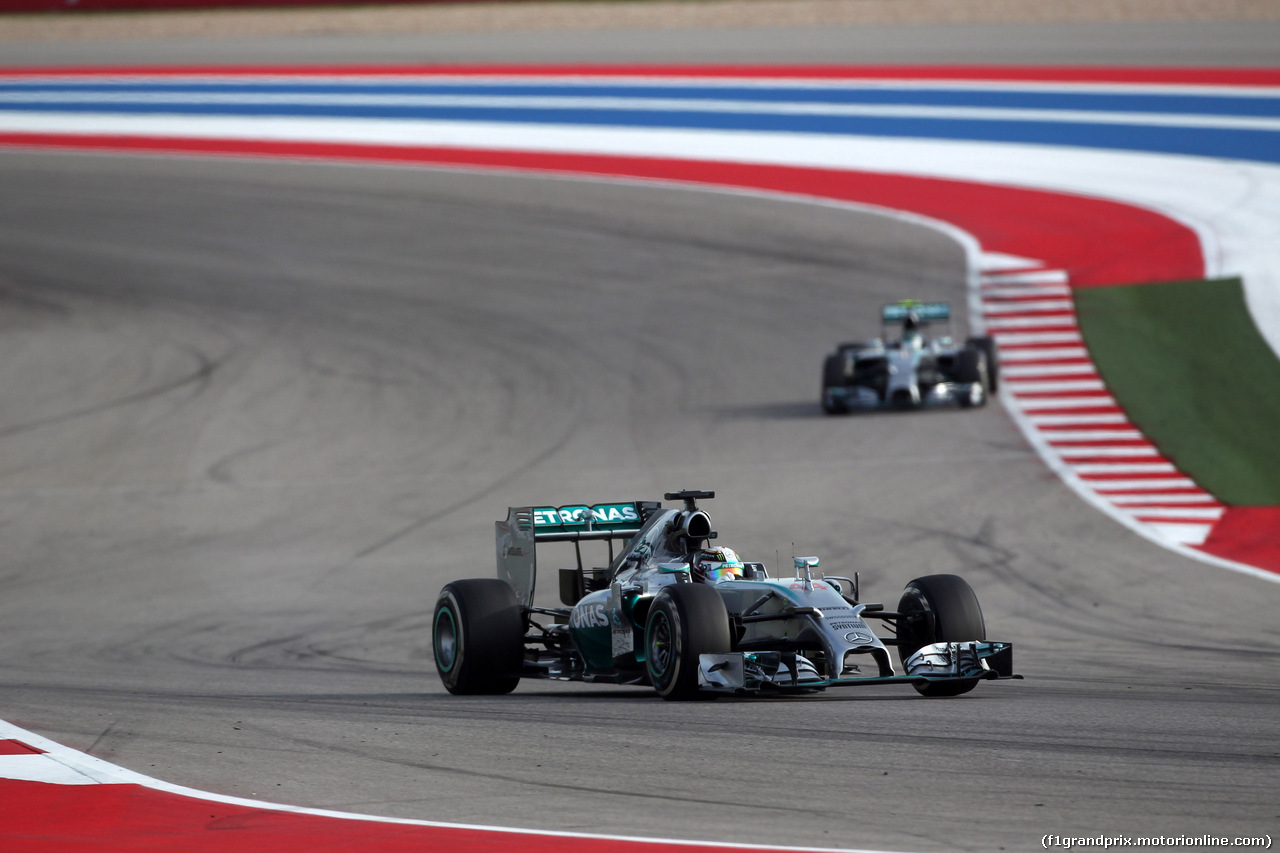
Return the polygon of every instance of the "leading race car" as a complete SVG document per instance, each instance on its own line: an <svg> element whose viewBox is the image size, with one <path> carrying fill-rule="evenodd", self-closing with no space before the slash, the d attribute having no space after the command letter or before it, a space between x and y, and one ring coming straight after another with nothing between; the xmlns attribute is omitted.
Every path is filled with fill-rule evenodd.
<svg viewBox="0 0 1280 853"><path fill-rule="evenodd" d="M972 588L957 575L932 575L909 581L895 610L859 600L858 579L821 575L817 557L794 558L794 576L771 578L763 563L742 561L732 549L709 544L717 535L697 501L715 497L709 490L667 493L664 500L681 502L681 508L664 508L657 502L510 508L506 520L496 522L497 577L452 581L441 590L433 616L433 652L443 685L453 694L498 694L511 692L522 678L651 685L663 698L676 700L716 694L811 692L837 686L910 684L924 696L953 696L968 692L981 680L1013 678L1011 643L987 641L983 614ZM560 608L534 605L539 545L571 543L578 565L559 569ZM585 569L581 549L586 541L608 545L608 566ZM896 647L902 672L896 668L888 647ZM874 620L888 631L877 635L867 620Z"/></svg>
<svg viewBox="0 0 1280 853"><path fill-rule="evenodd" d="M927 334L931 323L950 321L950 305L944 302L924 303L911 299L883 306L881 337L865 342L843 343L823 361L822 409L829 414L846 413L853 409L904 408L954 403L966 408L984 405L989 394L998 390L999 362L997 345L991 337L969 337L962 347L953 343L949 328L944 335L932 337ZM891 330L901 325L901 336L891 337Z"/></svg>

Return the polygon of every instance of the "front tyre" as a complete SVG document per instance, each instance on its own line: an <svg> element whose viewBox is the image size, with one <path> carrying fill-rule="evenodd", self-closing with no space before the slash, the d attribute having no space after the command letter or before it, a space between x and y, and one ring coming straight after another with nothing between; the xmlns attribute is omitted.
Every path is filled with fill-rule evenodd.
<svg viewBox="0 0 1280 853"><path fill-rule="evenodd" d="M975 347L983 351L986 357L989 391L994 394L999 391L1000 360L998 346L994 338L987 336L969 337L967 346Z"/></svg>
<svg viewBox="0 0 1280 853"><path fill-rule="evenodd" d="M846 405L831 399L824 389L824 392L821 405L824 413L830 415L840 415L849 413Z"/></svg>
<svg viewBox="0 0 1280 853"><path fill-rule="evenodd" d="M823 367L822 404L823 411L827 414L843 414L847 412L847 408L843 404L833 401L829 394L829 389L845 386L846 381L844 359L837 353L826 356Z"/></svg>
<svg viewBox="0 0 1280 853"><path fill-rule="evenodd" d="M898 652L900 660L904 665L909 657L922 647L933 643L952 642L986 641L985 622L976 594L964 579L955 575L941 574L917 578L907 584L898 606ZM954 696L973 690L979 679L966 679L958 681L915 685L917 691L926 696Z"/></svg>
<svg viewBox="0 0 1280 853"><path fill-rule="evenodd" d="M449 583L441 590L433 616L433 650L438 671L446 689L456 695L492 695L512 692L519 682L524 652L524 619L522 610L510 585L500 579L468 579Z"/></svg>
<svg viewBox="0 0 1280 853"><path fill-rule="evenodd" d="M983 350L978 348L966 348L957 353L955 371L956 381L968 385L968 391L957 399L962 408L971 408L986 405L989 386L988 358Z"/></svg>
<svg viewBox="0 0 1280 853"><path fill-rule="evenodd" d="M650 680L658 694L669 701L694 699L698 692L699 658L701 654L727 654L732 650L728 613L722 598L712 587L699 584L676 584L667 587L653 600L646 623L645 638L646 667Z"/></svg>

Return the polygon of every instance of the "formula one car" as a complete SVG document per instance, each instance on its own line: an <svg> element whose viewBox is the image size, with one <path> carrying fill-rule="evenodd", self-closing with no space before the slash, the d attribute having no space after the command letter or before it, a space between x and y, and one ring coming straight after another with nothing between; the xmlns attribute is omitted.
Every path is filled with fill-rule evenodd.
<svg viewBox="0 0 1280 853"><path fill-rule="evenodd" d="M682 502L682 508L664 508L656 502L509 508L507 520L496 522L497 577L453 581L442 588L433 616L433 650L440 678L452 694L499 694L511 692L523 677L652 686L666 700L690 699L701 695L812 692L838 686L910 684L924 696L953 696L968 692L981 680L1013 678L1011 643L987 641L983 616L973 589L957 575L932 575L909 581L895 611L859 600L858 578L823 576L816 557L794 558L795 576L773 578L762 563L741 561L730 548L708 545L718 535L696 501L715 497L709 490L666 493L665 500ZM572 543L577 566L559 569L560 608L534 605L538 547L553 543ZM610 556L607 567L583 568L583 542L606 542ZM895 645L903 672L896 669L887 647ZM888 632L879 637L867 620L877 620Z"/></svg>
<svg viewBox="0 0 1280 853"><path fill-rule="evenodd" d="M998 348L992 337L969 337L963 346L953 344L948 324L947 334L931 338L925 333L931 323L950 320L950 304L906 300L883 307L881 337L867 342L843 343L823 362L822 408L828 414L846 413L851 410L888 407L902 409L954 403L966 408L984 405L989 394L998 390L999 372ZM901 325L901 336L890 338L891 328Z"/></svg>

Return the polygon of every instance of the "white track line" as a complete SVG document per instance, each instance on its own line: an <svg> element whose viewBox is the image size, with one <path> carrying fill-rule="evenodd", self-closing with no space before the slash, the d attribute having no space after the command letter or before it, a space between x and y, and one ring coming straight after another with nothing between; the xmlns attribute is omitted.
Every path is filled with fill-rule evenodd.
<svg viewBox="0 0 1280 853"><path fill-rule="evenodd" d="M1076 378L1090 378L1099 376L1090 361L1080 360L1084 363L1022 364L1011 365L1002 371L1010 380L1019 379L1047 379L1055 377L1069 376Z"/></svg>
<svg viewBox="0 0 1280 853"><path fill-rule="evenodd" d="M1001 348L1001 359L1002 363L1029 361L1044 361L1058 359L1089 359L1089 352L1082 346L1074 347L1017 348Z"/></svg>
<svg viewBox="0 0 1280 853"><path fill-rule="evenodd" d="M1199 521L1215 521L1223 515L1225 508L1220 506L1214 507L1156 508L1133 508L1128 510L1141 520L1166 522Z"/></svg>
<svg viewBox="0 0 1280 853"><path fill-rule="evenodd" d="M384 817L286 805L215 794L172 784L134 772L80 752L0 719L0 740L15 740L42 752L17 758L31 758L49 766L37 772L47 778L29 780L21 776L9 777L0 772L0 787L5 779L28 781L45 781L57 784L130 784L190 798L257 809L373 823L479 830L516 836L531 836L572 839L596 839L606 842L622 841L652 845L658 849L671 845L770 851L812 851L816 853L836 853L833 848L798 847L604 835L591 833L557 832ZM506 849L502 842L495 842L495 849ZM227 849L234 849L234 839L229 839ZM864 849L851 853L881 853ZM518 841L511 841L511 849L517 849ZM0 771L8 765L0 764Z"/></svg>
<svg viewBox="0 0 1280 853"><path fill-rule="evenodd" d="M1082 475L1095 474L1136 474L1159 473L1171 473L1179 470L1170 462L1154 462L1152 463L1092 463L1078 464L1074 466L1076 472Z"/></svg>
<svg viewBox="0 0 1280 853"><path fill-rule="evenodd" d="M984 287L990 289L997 289L1005 285L1021 284L1034 285L1039 285L1046 289L1051 289L1055 287L1064 287L1067 283L1068 277L1066 272L1061 270L1034 270L1027 271L992 273L984 274L982 278Z"/></svg>
<svg viewBox="0 0 1280 853"><path fill-rule="evenodd" d="M1031 316L1016 316L988 317L986 321L988 327L995 330L1004 329L1018 329L1022 330L1033 329L1061 331L1066 328L1078 328L1074 313L1061 312L1053 315Z"/></svg>
<svg viewBox="0 0 1280 853"><path fill-rule="evenodd" d="M1084 396L1053 398L1030 398L1020 401L1020 407L1025 411L1088 408L1103 408L1118 407L1117 401L1111 395L1088 395Z"/></svg>
<svg viewBox="0 0 1280 853"><path fill-rule="evenodd" d="M1147 444L1140 446L1125 446L1109 447L1087 446L1062 446L1055 448L1056 455L1064 459L1085 458L1158 456L1160 451L1152 445Z"/></svg>
<svg viewBox="0 0 1280 853"><path fill-rule="evenodd" d="M1073 302L1068 299L1025 301L1010 303L998 301L992 301L985 304L985 312L989 315L1005 315L1032 316L1036 313L1059 313L1073 310Z"/></svg>
<svg viewBox="0 0 1280 853"><path fill-rule="evenodd" d="M1212 504L1220 506L1216 498L1208 494L1166 494L1155 493L1142 495L1117 495L1109 496L1110 502L1119 507L1133 506L1138 507L1146 507L1170 505Z"/></svg>
<svg viewBox="0 0 1280 853"><path fill-rule="evenodd" d="M1182 488L1191 491L1199 488L1194 481L1186 477L1162 477L1160 478L1151 478L1115 480L1088 480L1089 484L1096 493L1103 494L1118 492L1156 492L1166 489Z"/></svg>
<svg viewBox="0 0 1280 853"><path fill-rule="evenodd" d="M1031 347L1042 344L1078 343L1084 340L1078 331L1059 331L1057 332L1025 333L1009 332L997 333L996 337L1002 349L1002 355L1009 347Z"/></svg>

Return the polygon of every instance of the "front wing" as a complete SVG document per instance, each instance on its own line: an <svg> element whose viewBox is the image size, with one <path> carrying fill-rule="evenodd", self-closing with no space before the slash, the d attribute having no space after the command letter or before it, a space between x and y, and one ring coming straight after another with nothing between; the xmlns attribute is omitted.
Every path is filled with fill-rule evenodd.
<svg viewBox="0 0 1280 853"><path fill-rule="evenodd" d="M939 643L924 647L907 659L905 675L825 678L803 657L794 653L774 652L702 654L699 663L699 687L712 693L752 693L776 691L809 691L835 687L903 683L922 685L935 682L981 680L1022 679L1021 675L1012 673L1012 644L1003 642L973 642Z"/></svg>
<svg viewBox="0 0 1280 853"><path fill-rule="evenodd" d="M846 386L832 386L824 389L824 402L827 407L864 410L896 408L900 406L890 399L882 399L876 391L866 386L850 385ZM962 398L970 398L973 394L973 383L948 381L930 387L920 395L918 400L913 399L910 405L924 407L943 406L959 404Z"/></svg>

